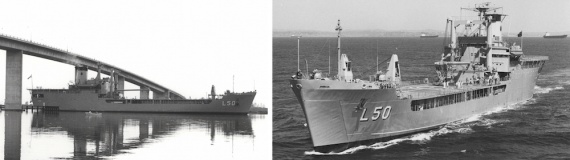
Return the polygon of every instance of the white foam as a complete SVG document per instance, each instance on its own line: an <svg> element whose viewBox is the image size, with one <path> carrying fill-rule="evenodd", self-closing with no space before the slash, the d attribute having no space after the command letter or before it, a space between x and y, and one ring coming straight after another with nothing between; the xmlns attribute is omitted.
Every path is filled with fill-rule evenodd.
<svg viewBox="0 0 570 160"><path fill-rule="evenodd" d="M374 150L384 149L389 147L400 143L406 141L414 143L418 143L422 144L428 142L433 137L450 133L466 133L472 130L470 128L450 127L454 129L448 129L448 127L442 127L441 129L429 131L429 132L413 134L413 135L401 138L394 139L386 142L380 142L367 146L363 145L347 149L341 152L335 153L336 152L323 153L315 151L306 151L304 155L342 155L351 154L361 150L369 149Z"/></svg>
<svg viewBox="0 0 570 160"><path fill-rule="evenodd" d="M549 93L551 91L556 90L560 90L565 88L561 86L552 86L544 87L544 88L539 86L535 86L534 89L535 93L542 94Z"/></svg>

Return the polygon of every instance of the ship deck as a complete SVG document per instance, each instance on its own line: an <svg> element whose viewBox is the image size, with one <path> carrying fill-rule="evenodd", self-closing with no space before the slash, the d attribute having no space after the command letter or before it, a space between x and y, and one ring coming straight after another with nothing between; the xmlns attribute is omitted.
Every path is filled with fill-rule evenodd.
<svg viewBox="0 0 570 160"><path fill-rule="evenodd" d="M521 57L521 61L542 61L549 60L549 57L548 56L532 55L524 55Z"/></svg>
<svg viewBox="0 0 570 160"><path fill-rule="evenodd" d="M437 97L445 95L448 95L456 93L460 93L480 89L504 85L504 82L501 83L493 85L481 85L477 84L471 85L463 85L459 88L455 86L449 86L445 88L442 87L444 86L436 86L428 84L421 84L402 86L398 89L401 91L400 94L402 98L421 99Z"/></svg>

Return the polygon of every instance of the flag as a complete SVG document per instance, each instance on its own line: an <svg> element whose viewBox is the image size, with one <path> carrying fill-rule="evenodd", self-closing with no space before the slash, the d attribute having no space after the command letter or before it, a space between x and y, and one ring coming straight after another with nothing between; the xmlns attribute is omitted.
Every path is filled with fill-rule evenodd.
<svg viewBox="0 0 570 160"><path fill-rule="evenodd" d="M30 75L27 79L33 78L32 77L32 75Z"/></svg>
<svg viewBox="0 0 570 160"><path fill-rule="evenodd" d="M520 37L522 37L522 31L520 31L517 36Z"/></svg>

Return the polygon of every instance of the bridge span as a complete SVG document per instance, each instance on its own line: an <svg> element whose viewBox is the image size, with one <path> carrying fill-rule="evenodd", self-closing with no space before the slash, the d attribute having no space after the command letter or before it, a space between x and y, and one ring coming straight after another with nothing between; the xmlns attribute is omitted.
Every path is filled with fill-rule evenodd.
<svg viewBox="0 0 570 160"><path fill-rule="evenodd" d="M22 39L0 34L0 49L6 50L6 90L5 109L21 109L22 91L22 78L23 54L34 56L72 65L76 67L76 74L80 68L86 68L90 70L97 71L99 65L100 65L101 73L109 75L113 70L118 81L117 86L117 90L124 90L124 80L139 86L141 90L140 96L142 100L149 97L149 90L153 90L153 99L186 99L182 95L172 90L143 77L115 66L90 58L52 47Z"/></svg>

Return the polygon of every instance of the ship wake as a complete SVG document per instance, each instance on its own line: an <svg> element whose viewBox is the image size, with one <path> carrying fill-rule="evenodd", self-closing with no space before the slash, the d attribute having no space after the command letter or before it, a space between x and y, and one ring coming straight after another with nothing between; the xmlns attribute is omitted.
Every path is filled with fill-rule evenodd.
<svg viewBox="0 0 570 160"><path fill-rule="evenodd" d="M551 73L548 73L544 75L540 75L538 78L537 84L534 88L535 94L545 94L550 92L551 91L556 90L560 90L564 89L563 85L564 86L570 85L570 68L566 68L558 70L557 70Z"/></svg>
<svg viewBox="0 0 570 160"><path fill-rule="evenodd" d="M554 90L560 90L565 88L561 86L546 86L548 87L535 86L534 89L534 93L539 94L545 94L550 92Z"/></svg>
<svg viewBox="0 0 570 160"><path fill-rule="evenodd" d="M388 147L403 143L418 144L423 144L427 142L432 138L436 136L443 135L451 133L467 133L472 131L469 127L453 126L453 123L439 129L423 133L419 133L408 136L401 138L399 138L384 142L380 142L370 145L363 145L347 149L343 151L339 152L335 152L323 153L315 151L306 151L304 155L343 155L352 154L364 150L378 150L388 148Z"/></svg>

